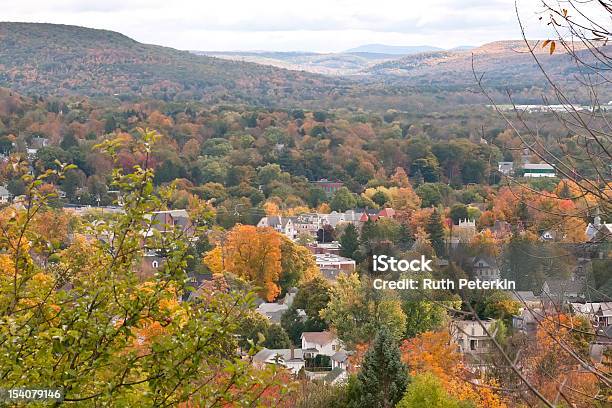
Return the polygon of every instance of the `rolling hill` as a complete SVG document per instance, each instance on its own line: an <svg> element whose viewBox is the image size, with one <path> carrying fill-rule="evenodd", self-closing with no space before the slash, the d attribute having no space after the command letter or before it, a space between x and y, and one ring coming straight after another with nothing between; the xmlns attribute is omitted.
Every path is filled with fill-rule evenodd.
<svg viewBox="0 0 612 408"><path fill-rule="evenodd" d="M275 103L318 99L342 85L341 80L312 74L245 62L224 60L159 46L143 44L116 32L67 25L0 22L0 86L11 88L24 94L85 95L93 96L110 95L123 98L146 96L167 99L193 99L208 102L228 103L235 102L267 105Z"/></svg>
<svg viewBox="0 0 612 408"><path fill-rule="evenodd" d="M476 84L471 63L478 74L485 73L484 82L493 87L509 87L513 89L522 89L530 87L546 85L543 74L523 41L499 41L490 43L468 50L436 51L407 56L391 61L386 61L366 69L368 75L396 80L407 85L416 86L438 86L444 88ZM547 72L555 81L573 87L579 86L575 76L586 70L577 66L573 58L562 50L558 49L553 55L549 55L547 50L537 46L535 52L540 62ZM583 61L594 61L588 50L581 49L576 45L577 53Z"/></svg>
<svg viewBox="0 0 612 408"><path fill-rule="evenodd" d="M364 73L363 71L379 63L396 59L398 55L363 52L345 53L326 53L294 52L271 52L267 51L255 52L242 52L238 51L232 52L194 51L192 52L198 55L204 55L229 60L251 62L259 64L269 65L281 68L334 76L347 76Z"/></svg>
<svg viewBox="0 0 612 408"><path fill-rule="evenodd" d="M346 53L374 53L378 54L401 55L408 55L426 52L439 51L443 50L442 48L425 45L413 46L397 46L381 44L366 44L347 50Z"/></svg>

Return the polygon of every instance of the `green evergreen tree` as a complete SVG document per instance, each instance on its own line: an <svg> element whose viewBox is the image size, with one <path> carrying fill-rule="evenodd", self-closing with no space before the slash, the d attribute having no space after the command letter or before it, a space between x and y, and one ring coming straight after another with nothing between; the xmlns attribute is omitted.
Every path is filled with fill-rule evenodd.
<svg viewBox="0 0 612 408"><path fill-rule="evenodd" d="M351 406L363 408L388 408L393 407L400 401L409 382L406 365L401 360L401 354L398 346L388 329L382 327L378 332L372 344L365 355L360 373L357 375L356 388L352 396Z"/></svg>
<svg viewBox="0 0 612 408"><path fill-rule="evenodd" d="M340 239L341 250L340 253L341 255L346 257L353 258L355 252L358 248L359 244L359 237L357 229L353 224L349 224L345 229Z"/></svg>
<svg viewBox="0 0 612 408"><path fill-rule="evenodd" d="M440 215L436 208L429 218L428 222L425 229L429 236L430 241L433 248L438 256L442 256L444 253L445 242L444 241L444 229L442 224Z"/></svg>
<svg viewBox="0 0 612 408"><path fill-rule="evenodd" d="M409 226L405 224L401 224L399 230L398 245L400 249L407 250L411 248L414 243L414 239L413 235Z"/></svg>

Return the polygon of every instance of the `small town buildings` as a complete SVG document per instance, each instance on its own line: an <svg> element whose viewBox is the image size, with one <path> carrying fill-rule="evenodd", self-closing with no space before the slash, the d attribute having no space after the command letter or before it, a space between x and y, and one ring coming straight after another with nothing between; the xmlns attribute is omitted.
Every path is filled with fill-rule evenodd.
<svg viewBox="0 0 612 408"><path fill-rule="evenodd" d="M586 229L585 233L587 241L596 243L603 242L609 242L612 237L612 223L601 223L601 218L598 214L594 219L593 223L589 223Z"/></svg>
<svg viewBox="0 0 612 408"><path fill-rule="evenodd" d="M324 277L330 280L335 280L340 273L350 274L352 272L356 270L356 262L352 259L329 253L323 253L321 254L315 254L315 261Z"/></svg>
<svg viewBox="0 0 612 408"><path fill-rule="evenodd" d="M552 165L545 163L531 164L533 163L525 163L523 166L523 176L527 178L556 177L556 173L554 168Z"/></svg>
<svg viewBox="0 0 612 408"><path fill-rule="evenodd" d="M572 300L581 299L583 298L584 290L585 286L583 280L557 279L547 279L543 284L541 297L545 307L550 306L551 303L556 306L560 306Z"/></svg>
<svg viewBox="0 0 612 408"><path fill-rule="evenodd" d="M325 219L321 218L319 214L313 213L306 213L293 217L289 217L293 225L294 233L296 237L301 234L307 234L312 237L316 239L318 230L323 227Z"/></svg>
<svg viewBox="0 0 612 408"><path fill-rule="evenodd" d="M258 222L257 227L271 227L276 231L283 234L289 238L293 240L297 237L297 232L294 226L293 221L291 217L275 216L265 216Z"/></svg>
<svg viewBox="0 0 612 408"><path fill-rule="evenodd" d="M344 184L341 182L334 182L329 180L325 178L310 183L320 188L325 192L327 196L333 196L339 189L343 187Z"/></svg>
<svg viewBox="0 0 612 408"><path fill-rule="evenodd" d="M253 356L253 364L260 367L266 364L274 364L281 365L287 368L292 374L297 375L299 371L305 367L305 360L302 349L270 349L264 348Z"/></svg>
<svg viewBox="0 0 612 408"><path fill-rule="evenodd" d="M534 336L536 334L539 321L539 318L542 313L541 309L537 309L523 308L519 314L512 317L512 323L514 329L530 336Z"/></svg>
<svg viewBox="0 0 612 408"><path fill-rule="evenodd" d="M571 303L572 310L578 315L583 316L593 323L598 328L604 328L612 325L612 302L589 302L585 303Z"/></svg>
<svg viewBox="0 0 612 408"><path fill-rule="evenodd" d="M513 300L519 303L521 309L526 308L534 309L535 308L541 308L542 305L541 298L533 293L532 291L510 291L509 293Z"/></svg>
<svg viewBox="0 0 612 408"><path fill-rule="evenodd" d="M338 368L343 370L347 370L348 369L349 359L350 353L344 350L340 350L335 353L335 354L331 356L332 366L332 370Z"/></svg>
<svg viewBox="0 0 612 408"><path fill-rule="evenodd" d="M501 276L499 267L495 258L491 256L485 255L479 255L472 260L473 272L474 277L482 281L494 281L500 279Z"/></svg>
<svg viewBox="0 0 612 408"><path fill-rule="evenodd" d="M341 341L332 333L328 331L324 331L322 332L303 332L301 336L302 349L306 358L313 358L317 355L323 355L331 357L341 350Z"/></svg>
<svg viewBox="0 0 612 408"><path fill-rule="evenodd" d="M0 204L5 204L10 202L12 196L8 190L5 186L0 185Z"/></svg>
<svg viewBox="0 0 612 408"><path fill-rule="evenodd" d="M498 162L498 171L505 176L509 176L513 174L514 167L514 163L512 162Z"/></svg>
<svg viewBox="0 0 612 408"><path fill-rule="evenodd" d="M341 248L337 241L334 241L330 243L313 243L305 246L314 254L328 254L339 255Z"/></svg>
<svg viewBox="0 0 612 408"><path fill-rule="evenodd" d="M491 340L479 322L475 320L452 320L450 328L450 332L452 337L457 344L461 353L468 354L477 354L488 353L491 349ZM481 320L482 324L491 335L493 334L495 320L489 319Z"/></svg>
<svg viewBox="0 0 612 408"><path fill-rule="evenodd" d="M153 229L154 229L162 233L168 233L176 230L177 228L185 237L191 237L195 231L195 230L188 213L185 209L180 209L176 210L172 210L156 211L146 217L151 220L151 231L144 231L144 235L148 237L153 235Z"/></svg>

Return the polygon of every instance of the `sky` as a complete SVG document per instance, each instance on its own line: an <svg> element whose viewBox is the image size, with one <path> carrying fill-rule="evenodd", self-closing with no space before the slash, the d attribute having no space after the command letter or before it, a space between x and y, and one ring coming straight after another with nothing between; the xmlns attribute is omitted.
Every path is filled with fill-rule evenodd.
<svg viewBox="0 0 612 408"><path fill-rule="evenodd" d="M379 43L391 45L427 45L449 48L466 45L478 45L497 40L520 38L513 0L230 0L0 0L7 3L2 6L1 20L69 24L118 31L138 41L186 50L228 51L253 50L337 52L364 44ZM537 19L541 10L539 0L518 0L519 13L529 29L529 38L545 38L547 33L545 25Z"/></svg>

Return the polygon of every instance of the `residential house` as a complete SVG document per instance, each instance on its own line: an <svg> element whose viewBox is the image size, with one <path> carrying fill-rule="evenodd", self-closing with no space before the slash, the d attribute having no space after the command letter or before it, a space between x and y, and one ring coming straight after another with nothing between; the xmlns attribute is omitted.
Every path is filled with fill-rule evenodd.
<svg viewBox="0 0 612 408"><path fill-rule="evenodd" d="M542 305L541 298L533 293L532 291L508 291L513 300L519 303L521 309L526 308L534 309L535 308L540 308Z"/></svg>
<svg viewBox="0 0 612 408"><path fill-rule="evenodd" d="M141 258L140 262L140 266L137 271L137 275L142 279L148 278L154 275L160 268L164 262L164 257L160 255L154 250L145 250Z"/></svg>
<svg viewBox="0 0 612 408"><path fill-rule="evenodd" d="M545 163L531 164L533 163L525 163L523 166L523 176L527 178L556 177L555 169L552 165Z"/></svg>
<svg viewBox="0 0 612 408"><path fill-rule="evenodd" d="M514 164L513 162L498 162L498 171L502 174L506 176L509 176L513 174Z"/></svg>
<svg viewBox="0 0 612 408"><path fill-rule="evenodd" d="M152 228L163 233L173 232L177 228L185 237L191 237L195 231L195 230L188 213L185 209L180 209L176 210L157 211L148 216L152 223ZM148 231L146 236L151 236L154 231Z"/></svg>
<svg viewBox="0 0 612 408"><path fill-rule="evenodd" d="M582 299L584 292L584 281L580 280L558 279L549 279L544 282L542 289L542 296L541 294L542 301L545 305L545 309L551 306L561 306L571 300Z"/></svg>
<svg viewBox="0 0 612 408"><path fill-rule="evenodd" d="M593 223L589 223L586 229L585 233L587 241L600 243L601 242L609 242L612 237L612 223L601 223L601 218L598 214L594 219Z"/></svg>
<svg viewBox="0 0 612 408"><path fill-rule="evenodd" d="M286 293L285 297L278 302L263 302L259 304L256 310L258 312L267 318L274 323L280 323L282 315L287 311L292 304L298 291L298 288L292 288ZM305 313L302 309L298 309L298 317L306 317Z"/></svg>
<svg viewBox="0 0 612 408"><path fill-rule="evenodd" d="M305 359L302 349L296 349L292 348L288 349L270 349L264 348L253 356L253 363L257 366L262 366L266 364L272 364L281 365L287 368L292 374L297 375L301 369L305 367Z"/></svg>
<svg viewBox="0 0 612 408"><path fill-rule="evenodd" d="M491 340L479 322L475 320L452 320L450 328L451 336L457 344L461 353L468 354L477 354L488 353L491 349ZM481 322L489 333L493 335L493 327L495 320L489 319L480 320Z"/></svg>
<svg viewBox="0 0 612 408"><path fill-rule="evenodd" d="M341 341L332 333L328 331L324 331L322 332L303 332L301 336L302 348L305 358L313 358L317 355L323 355L331 357L342 349Z"/></svg>
<svg viewBox="0 0 612 408"><path fill-rule="evenodd" d="M350 354L349 352L344 350L340 350L335 353L335 354L331 356L332 365L332 369L334 369L339 368L343 370L347 370L348 368Z"/></svg>
<svg viewBox="0 0 612 408"><path fill-rule="evenodd" d="M323 227L324 219L319 216L319 214L313 213L305 213L307 214L302 214L295 217L290 217L294 228L296 237L300 234L307 234L313 238L317 239L317 231Z"/></svg>
<svg viewBox="0 0 612 408"><path fill-rule="evenodd" d="M281 303L270 303L264 302L259 305L256 310L258 312L267 318L273 323L280 323L282 315L289 309L289 305Z"/></svg>
<svg viewBox="0 0 612 408"><path fill-rule="evenodd" d="M520 331L530 336L534 336L536 334L539 321L539 318L542 313L541 309L537 309L523 308L519 314L512 317L512 322L514 330Z"/></svg>
<svg viewBox="0 0 612 408"><path fill-rule="evenodd" d="M396 213L394 209L392 208L384 208L378 213L378 217L381 218L395 218Z"/></svg>
<svg viewBox="0 0 612 408"><path fill-rule="evenodd" d="M599 328L604 328L612 325L612 302L589 302L585 303L571 303L572 310L578 315L580 315L586 318Z"/></svg>
<svg viewBox="0 0 612 408"><path fill-rule="evenodd" d="M9 202L11 200L12 196L8 190L5 186L0 185L0 204L5 204Z"/></svg>
<svg viewBox="0 0 612 408"><path fill-rule="evenodd" d="M283 234L292 240L296 238L297 232L294 226L293 221L291 217L275 216L265 216L258 222L257 227L271 227L276 231Z"/></svg>
<svg viewBox="0 0 612 408"><path fill-rule="evenodd" d="M486 255L479 255L472 259L473 273L474 277L482 281L494 281L500 279L500 270L497 263L496 259L494 257Z"/></svg>

